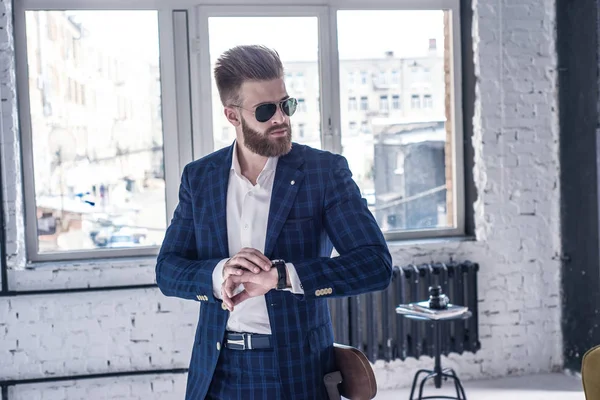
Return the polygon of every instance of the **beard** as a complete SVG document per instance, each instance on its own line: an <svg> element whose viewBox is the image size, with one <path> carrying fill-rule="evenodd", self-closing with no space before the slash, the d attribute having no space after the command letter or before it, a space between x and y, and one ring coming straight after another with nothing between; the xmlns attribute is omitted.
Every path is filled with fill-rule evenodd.
<svg viewBox="0 0 600 400"><path fill-rule="evenodd" d="M278 157L287 154L291 149L292 145L291 128L289 125L285 124L274 126L261 133L249 127L246 123L245 119L241 118L241 126L244 140L244 144L248 149L257 154L264 157ZM273 138L269 136L272 132L286 128L286 135Z"/></svg>

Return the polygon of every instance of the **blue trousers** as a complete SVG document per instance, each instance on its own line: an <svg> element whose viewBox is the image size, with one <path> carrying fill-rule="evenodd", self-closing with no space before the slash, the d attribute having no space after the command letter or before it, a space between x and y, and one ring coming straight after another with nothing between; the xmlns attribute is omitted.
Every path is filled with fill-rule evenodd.
<svg viewBox="0 0 600 400"><path fill-rule="evenodd" d="M282 388L274 349L256 350L234 350L223 347L221 351L214 375L205 400L274 400L282 398Z"/></svg>

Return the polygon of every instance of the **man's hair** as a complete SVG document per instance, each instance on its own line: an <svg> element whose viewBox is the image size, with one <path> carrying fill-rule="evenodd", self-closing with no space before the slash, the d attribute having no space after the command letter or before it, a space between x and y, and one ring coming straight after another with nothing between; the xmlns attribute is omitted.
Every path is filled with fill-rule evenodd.
<svg viewBox="0 0 600 400"><path fill-rule="evenodd" d="M221 101L224 106L235 104L239 104L240 100L239 91L242 85L246 81L252 81L271 80L283 77L283 66L278 54L276 51L260 45L243 45L237 46L226 51L218 58L214 70L214 74Z"/></svg>

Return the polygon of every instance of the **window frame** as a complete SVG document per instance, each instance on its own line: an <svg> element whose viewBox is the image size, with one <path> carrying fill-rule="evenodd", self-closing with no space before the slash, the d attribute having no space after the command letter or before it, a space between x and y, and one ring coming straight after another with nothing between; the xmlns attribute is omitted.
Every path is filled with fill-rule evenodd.
<svg viewBox="0 0 600 400"><path fill-rule="evenodd" d="M332 48L335 52L332 68L334 72L333 77L339 82L340 76L339 59L337 41L337 11L366 10L447 10L450 14L449 23L451 53L451 59L450 66L452 78L450 84L450 103L451 107L453 140L452 146L452 181L453 185L452 196L452 204L454 205L453 226L448 228L438 228L384 232L384 237L388 242L442 238L447 237L464 237L466 233L465 184L464 159L464 148L463 103L461 13L460 0L401 0L397 1L389 0L375 0L366 4L357 0L348 0L337 6L330 7L330 31L336 34L332 36ZM334 152L341 153L341 120L336 118L333 122L334 142Z"/></svg>
<svg viewBox="0 0 600 400"><path fill-rule="evenodd" d="M202 129L194 133L194 143L201 141L204 144L202 148L195 149L194 158L200 157L210 153L214 150L212 95L212 70L209 47L210 43L209 26L209 18L230 17L316 17L318 30L318 58L317 62L319 73L319 99L326 99L319 102L320 112L321 138L321 145L324 150L332 140L331 128L328 124L335 109L333 92L335 84L332 80L332 72L326 55L331 47L328 37L328 8L323 6L303 5L277 5L277 7L257 4L253 6L234 6L226 4L219 5L211 4L198 4L195 8L195 14L198 28L194 35L200 42L201 50L198 54L196 62L192 64L192 74L201 82L205 97L201 105L197 104L193 114L198 115L202 122ZM295 80L299 77L295 74L290 78ZM200 40L200 38L208 38L208 40Z"/></svg>
<svg viewBox="0 0 600 400"><path fill-rule="evenodd" d="M208 19L203 11L211 11L211 16L232 16L220 13L228 7L235 14L250 16L284 15L299 16L303 13L318 17L320 89L319 104L321 115L321 143L323 149L338 153L342 151L340 78L339 58L337 43L337 12L347 10L450 10L451 54L451 110L453 130L452 165L454 217L454 228L387 232L383 235L389 241L465 236L465 195L463 141L464 136L462 112L462 65L460 0L378 0L371 2L364 0L326 0L317 5L311 0L257 0L251 5L239 6L239 0L209 0L22 0L14 4L14 30L16 63L20 66L27 65L27 47L25 29L25 10L154 10L158 12L161 82L161 95L167 212L167 224L176 206L181 172L187 163L211 152L213 148L211 96L204 95L211 91L209 40L201 40L208 31ZM29 103L28 68L17 68L18 116L20 123L22 170L25 204L24 213L27 263L37 263L51 261L81 261L97 259L156 256L159 246L116 250L96 249L85 251L57 253L37 253L38 244L35 203ZM186 63L189 67L189 79L187 87L175 78L178 60L173 44L176 39L174 16L176 10L187 12L189 30L187 36L189 51ZM181 117L181 102L188 98L189 115ZM362 75L362 70L357 72L359 83ZM357 99L357 109L361 106Z"/></svg>
<svg viewBox="0 0 600 400"><path fill-rule="evenodd" d="M24 209L26 260L28 264L62 261L109 259L156 256L161 246L149 246L119 249L95 249L41 253L37 250L39 246L36 209L35 182L29 90L29 72L27 55L26 12L31 11L100 10L147 10L156 11L159 37L159 60L161 95L161 103L165 184L166 227L177 204L180 176L184 165L191 160L191 154L186 158L185 149L191 148L191 136L184 134L186 119L190 119L192 115L182 115L183 107L177 107L185 96L185 86L176 80L176 66L177 62L174 45L176 31L173 20L177 11L186 11L163 7L152 7L152 4L140 4L133 9L128 3L107 2L99 6L95 6L95 2L59 1L24 0L14 3L14 28L17 100L18 104L19 134L21 142L22 174L24 197Z"/></svg>

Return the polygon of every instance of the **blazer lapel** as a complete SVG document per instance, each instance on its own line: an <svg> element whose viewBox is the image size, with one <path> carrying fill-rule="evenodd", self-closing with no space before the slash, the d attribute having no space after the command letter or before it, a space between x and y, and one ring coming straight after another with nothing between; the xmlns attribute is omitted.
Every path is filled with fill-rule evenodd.
<svg viewBox="0 0 600 400"><path fill-rule="evenodd" d="M224 159L220 162L213 163L214 171L209 174L207 187L209 204L208 205L210 226L216 240L221 257L229 257L227 222L226 216L227 200L227 193L233 150L233 144L229 149Z"/></svg>
<svg viewBox="0 0 600 400"><path fill-rule="evenodd" d="M294 151L295 145L289 153L278 160L274 181L271 199L264 254L269 258L273 251L276 240L285 222L293 204L301 183L305 175L299 168L304 162L298 150Z"/></svg>

